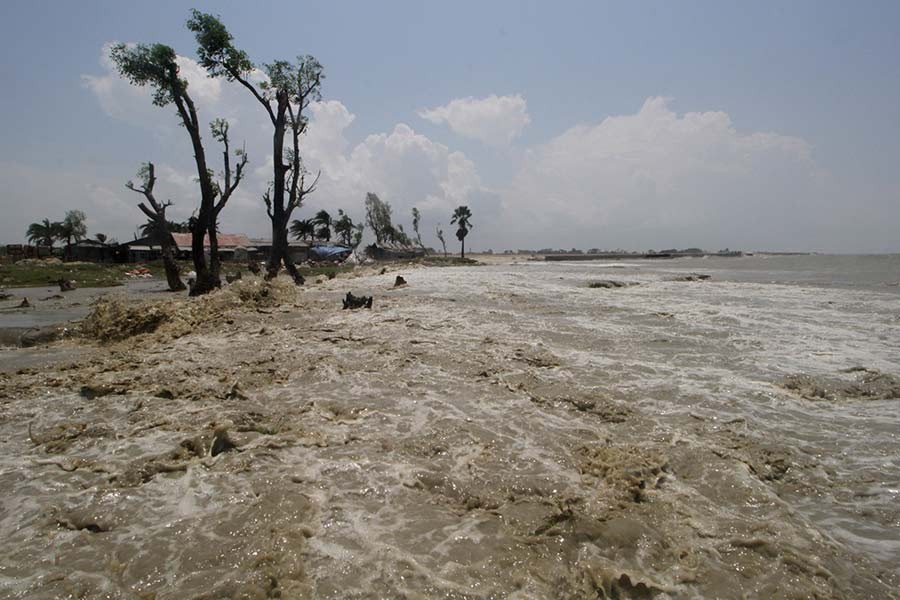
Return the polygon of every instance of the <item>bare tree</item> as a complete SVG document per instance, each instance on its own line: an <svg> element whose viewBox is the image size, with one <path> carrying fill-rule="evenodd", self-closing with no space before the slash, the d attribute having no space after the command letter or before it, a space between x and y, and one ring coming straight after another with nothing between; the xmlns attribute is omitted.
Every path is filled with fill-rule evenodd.
<svg viewBox="0 0 900 600"><path fill-rule="evenodd" d="M170 230L166 216L166 209L173 204L170 199L164 202L157 201L154 195L154 189L156 181L155 168L151 161L142 166L137 175L140 181L137 186L131 181L126 182L126 188L143 195L146 201L138 203L138 208L154 223L162 250L162 257L168 285L170 291L184 291L186 287L180 277L180 270L175 259L177 251L177 246Z"/></svg>
<svg viewBox="0 0 900 600"><path fill-rule="evenodd" d="M444 233L441 227L439 222L436 228L436 235L441 243L442 244L444 257L447 257L447 253L446 244L444 237Z"/></svg>
<svg viewBox="0 0 900 600"><path fill-rule="evenodd" d="M412 208L413 228L417 244L424 250L424 245L422 241L421 234L419 228L421 217L420 211L415 207Z"/></svg>
<svg viewBox="0 0 900 600"><path fill-rule="evenodd" d="M211 267L215 272L219 272L220 266L218 253L217 232L216 224L218 223L219 215L242 180L248 157L244 147L235 150L235 156L238 160L233 173L230 159L229 124L227 120L220 118L210 122L210 127L213 137L223 144L223 170L221 174L222 181L213 181L213 186L217 199L214 206L212 218L214 225L208 232L210 243L210 255Z"/></svg>

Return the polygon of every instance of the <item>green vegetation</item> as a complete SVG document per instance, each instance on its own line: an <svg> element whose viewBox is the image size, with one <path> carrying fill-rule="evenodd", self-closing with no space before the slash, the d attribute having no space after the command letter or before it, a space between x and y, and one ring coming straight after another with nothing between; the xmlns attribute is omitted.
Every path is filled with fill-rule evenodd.
<svg viewBox="0 0 900 600"><path fill-rule="evenodd" d="M435 266L439 267L454 266L464 266L483 265L479 261L469 258L464 258L453 256L444 256L428 255L415 261L426 266Z"/></svg>
<svg viewBox="0 0 900 600"><path fill-rule="evenodd" d="M297 268L300 274L307 278L314 278L321 275L329 276L333 274L335 275L352 271L355 268L351 265L323 264L325 265L303 266L298 266Z"/></svg>
<svg viewBox="0 0 900 600"><path fill-rule="evenodd" d="M5 288L22 287L37 287L54 285L58 279L75 280L78 287L109 287L121 285L128 279L126 273L138 267L134 264L106 264L79 262L64 263L55 261L22 261L16 264L0 266L0 286ZM144 265L155 278L164 275L162 261L155 261Z"/></svg>

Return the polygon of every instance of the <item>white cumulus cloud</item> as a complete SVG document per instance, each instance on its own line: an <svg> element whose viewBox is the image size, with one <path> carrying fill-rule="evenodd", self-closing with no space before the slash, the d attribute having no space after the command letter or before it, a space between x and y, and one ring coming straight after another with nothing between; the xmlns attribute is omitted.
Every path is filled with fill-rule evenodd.
<svg viewBox="0 0 900 600"><path fill-rule="evenodd" d="M518 239L542 239L546 245L640 249L694 245L744 247L788 247L800 241L805 244L816 238L817 215L835 204L825 176L811 158L811 148L803 139L771 133L739 133L725 112L692 112L679 115L669 108L667 98L648 98L636 114L608 117L598 124L578 125L528 152L516 176L503 192L503 220L517 223Z"/></svg>
<svg viewBox="0 0 900 600"><path fill-rule="evenodd" d="M451 130L464 137L478 140L491 145L503 145L508 144L522 133L531 120L527 110L527 103L521 95L501 96L492 95L485 98L477 99L472 97L455 99L443 106L418 111L419 116L435 124L446 124Z"/></svg>
<svg viewBox="0 0 900 600"><path fill-rule="evenodd" d="M317 192L309 197L308 205L301 210L306 213L325 208L333 212L341 207L355 218L363 218L363 202L367 192L373 192L392 205L396 221L411 233L411 208L416 207L423 213L423 239L428 240L434 225L439 221L447 222L453 209L461 204L472 204L474 208L486 193L474 163L463 154L418 133L407 124L399 123L390 132L371 134L352 147L347 141L345 131L356 118L339 100L311 104L311 121L303 146L305 164L312 171L323 170Z"/></svg>

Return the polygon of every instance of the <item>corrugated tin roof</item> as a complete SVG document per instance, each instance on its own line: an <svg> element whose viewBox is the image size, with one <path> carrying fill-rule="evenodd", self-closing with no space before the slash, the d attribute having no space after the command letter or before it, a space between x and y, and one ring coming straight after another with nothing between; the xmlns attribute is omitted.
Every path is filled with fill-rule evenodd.
<svg viewBox="0 0 900 600"><path fill-rule="evenodd" d="M217 234L218 247L221 249L242 247L246 248L252 246L250 239L244 234ZM180 249L184 247L189 251L192 246L192 234L188 233L173 233L176 244ZM204 239L204 247L210 247L208 235Z"/></svg>
<svg viewBox="0 0 900 600"><path fill-rule="evenodd" d="M255 246L271 247L272 243L272 240L268 238L253 238L249 241ZM288 243L289 247L310 247L310 243L306 241L296 240L289 240Z"/></svg>

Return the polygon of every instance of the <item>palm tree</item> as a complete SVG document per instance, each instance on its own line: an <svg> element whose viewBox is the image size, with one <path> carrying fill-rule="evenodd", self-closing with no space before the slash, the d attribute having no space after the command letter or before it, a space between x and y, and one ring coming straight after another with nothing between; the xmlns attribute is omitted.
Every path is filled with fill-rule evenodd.
<svg viewBox="0 0 900 600"><path fill-rule="evenodd" d="M290 232L295 239L307 241L315 235L315 226L311 220L294 220L290 227Z"/></svg>
<svg viewBox="0 0 900 600"><path fill-rule="evenodd" d="M458 206L452 215L451 224L457 224L458 228L456 234L458 239L461 243L461 258L465 259L464 250L464 240L465 238L473 227L469 220L472 218L472 214L470 210L467 206Z"/></svg>
<svg viewBox="0 0 900 600"><path fill-rule="evenodd" d="M188 222L181 222L167 221L168 227L168 232L163 232L157 221L149 219L149 220L140 227L140 235L143 237L153 237L158 239L163 235L169 233L190 233L190 228Z"/></svg>
<svg viewBox="0 0 900 600"><path fill-rule="evenodd" d="M27 238L30 243L41 246L46 246L52 248L54 242L59 237L60 223L56 222L51 223L46 217L42 222L36 223L32 223L27 230Z"/></svg>
<svg viewBox="0 0 900 600"><path fill-rule="evenodd" d="M330 241L331 235L332 218L326 210L322 209L311 220L314 225L319 226L315 234L318 239L322 239L326 241Z"/></svg>

